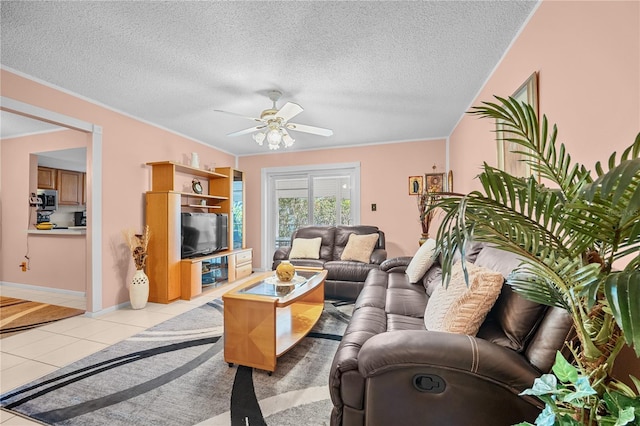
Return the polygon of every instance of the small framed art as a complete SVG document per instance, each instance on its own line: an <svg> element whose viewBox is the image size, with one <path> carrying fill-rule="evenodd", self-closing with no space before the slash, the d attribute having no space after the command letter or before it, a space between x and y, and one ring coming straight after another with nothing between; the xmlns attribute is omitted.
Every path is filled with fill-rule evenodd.
<svg viewBox="0 0 640 426"><path fill-rule="evenodd" d="M426 192L431 193L436 193L443 192L444 188L444 179L445 173L431 173L429 174L425 174Z"/></svg>
<svg viewBox="0 0 640 426"><path fill-rule="evenodd" d="M410 176L409 179L409 183L408 181L409 186L408 191L409 195L417 195L422 194L424 187L424 181L422 176Z"/></svg>

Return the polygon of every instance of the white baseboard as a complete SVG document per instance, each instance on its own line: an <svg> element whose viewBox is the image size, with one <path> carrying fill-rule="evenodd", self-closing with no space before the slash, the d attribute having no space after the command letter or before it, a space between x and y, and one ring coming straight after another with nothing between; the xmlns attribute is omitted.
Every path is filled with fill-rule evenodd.
<svg viewBox="0 0 640 426"><path fill-rule="evenodd" d="M111 312L130 307L131 303L128 301L108 308L106 308L96 312L85 312L84 316L91 318L96 318Z"/></svg>
<svg viewBox="0 0 640 426"><path fill-rule="evenodd" d="M4 281L0 281L0 288L4 286L9 287L17 288L27 290L32 290L51 293L56 294L63 294L78 297L86 297L86 293L84 292L69 290L46 287L25 284L17 283L13 283Z"/></svg>

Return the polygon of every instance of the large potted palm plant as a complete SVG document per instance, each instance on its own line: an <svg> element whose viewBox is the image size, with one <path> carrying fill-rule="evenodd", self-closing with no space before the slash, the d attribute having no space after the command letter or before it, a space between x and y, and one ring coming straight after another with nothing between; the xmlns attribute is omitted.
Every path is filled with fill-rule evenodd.
<svg viewBox="0 0 640 426"><path fill-rule="evenodd" d="M614 152L605 166L598 162L593 173L582 165L573 163L563 144L557 143L557 128L549 127L546 116L539 120L532 106L514 100L496 97L497 101L472 108L471 114L501 121L506 139L515 144L532 169L532 177L520 178L485 164L479 178L483 189L464 195L450 195L436 201L429 209L441 208L446 213L436 236L442 255L444 283L448 282L456 250L464 256L465 243L471 240L489 243L522 256L523 262L506 281L521 296L542 304L567 309L573 320L576 338L566 342L569 357L558 354L552 374L543 374L525 394L535 395L545 403L545 408L535 422L539 425L609 425L640 424L640 380L633 378L633 388L613 378L611 374L615 359L626 342L640 358L640 169L640 135L618 158Z"/></svg>

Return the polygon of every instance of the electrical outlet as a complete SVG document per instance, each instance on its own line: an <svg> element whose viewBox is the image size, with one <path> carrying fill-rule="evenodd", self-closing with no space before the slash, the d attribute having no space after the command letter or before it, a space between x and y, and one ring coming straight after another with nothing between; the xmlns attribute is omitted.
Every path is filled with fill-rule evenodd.
<svg viewBox="0 0 640 426"><path fill-rule="evenodd" d="M23 272L26 272L27 270L27 262L21 262L21 264L19 266Z"/></svg>
<svg viewBox="0 0 640 426"><path fill-rule="evenodd" d="M377 211L377 204L373 203L371 205L371 211Z"/></svg>

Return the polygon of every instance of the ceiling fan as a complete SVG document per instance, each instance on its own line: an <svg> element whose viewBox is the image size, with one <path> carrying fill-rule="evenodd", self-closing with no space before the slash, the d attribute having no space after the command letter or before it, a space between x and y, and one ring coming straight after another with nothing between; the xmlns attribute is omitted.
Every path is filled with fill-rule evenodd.
<svg viewBox="0 0 640 426"><path fill-rule="evenodd" d="M217 112L228 114L248 119L261 123L250 128L230 133L226 136L238 136L255 132L253 138L261 147L266 139L270 149L275 150L281 146L288 147L292 146L295 141L288 133L289 130L304 132L324 136L329 136L333 135L333 130L294 123L290 123L289 120L301 113L304 109L296 103L288 102L278 110L276 107L276 103L282 95L281 91L273 90L268 95L273 104L272 108L262 111L259 118L249 117L234 113L220 110L214 110Z"/></svg>

